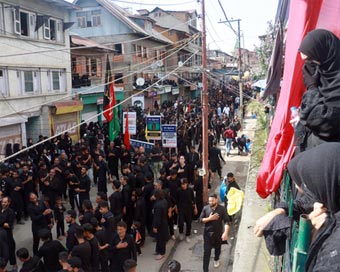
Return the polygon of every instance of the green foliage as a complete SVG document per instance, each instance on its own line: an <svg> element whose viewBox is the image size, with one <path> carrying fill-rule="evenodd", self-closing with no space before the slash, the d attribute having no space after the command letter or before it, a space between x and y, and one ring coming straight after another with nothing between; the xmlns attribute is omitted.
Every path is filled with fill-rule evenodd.
<svg viewBox="0 0 340 272"><path fill-rule="evenodd" d="M252 156L252 168L256 168L260 167L265 152L266 146L266 142L268 137L267 128L266 130L267 125L266 120L267 120L266 115L264 111L264 105L259 102L255 100L254 100L247 104L247 110L257 116L257 122L254 143L253 141Z"/></svg>
<svg viewBox="0 0 340 272"><path fill-rule="evenodd" d="M267 25L267 27L266 34L260 37L261 43L259 47L255 46L255 51L258 55L260 63L261 68L258 74L254 76L258 79L264 78L266 75L272 52L275 38L274 36L275 30L272 22L268 20Z"/></svg>

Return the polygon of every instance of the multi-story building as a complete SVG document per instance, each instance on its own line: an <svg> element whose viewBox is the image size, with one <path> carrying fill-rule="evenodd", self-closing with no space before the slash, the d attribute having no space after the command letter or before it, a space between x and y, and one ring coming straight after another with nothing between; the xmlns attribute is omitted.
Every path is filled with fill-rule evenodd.
<svg viewBox="0 0 340 272"><path fill-rule="evenodd" d="M72 20L76 22L71 29L72 33L88 38L114 50L114 54L110 54L110 60L112 72L115 80L115 91L122 92L127 99L131 94L135 94L137 90L143 90L160 77L166 63L167 50L171 47L172 42L161 34L152 29L154 21L148 18L131 14L130 12L107 0L79 0L74 3L81 7L81 10L76 10L72 12ZM155 91L149 91L141 94L145 99L145 107L152 107L155 100L160 101L160 96ZM145 82L144 86L137 87L136 82L138 78L143 78ZM93 75L88 75L90 80Z"/></svg>
<svg viewBox="0 0 340 272"><path fill-rule="evenodd" d="M22 1L12 0L0 1L0 41L1 45L0 64L0 156L5 155L5 145L17 143L24 146L28 137L36 141L39 135L49 136L63 131L76 125L82 105L79 101L72 100L71 93L71 69L68 28L70 25L69 12L77 7L74 5L62 0L28 0ZM70 135L76 138L79 130L75 128L69 131Z"/></svg>
<svg viewBox="0 0 340 272"><path fill-rule="evenodd" d="M158 7L150 12L144 9L137 12L143 16L149 17L155 21L154 28L164 35L174 43L173 47L181 47L181 50L170 58L168 64L169 70L179 66L176 76L171 76L170 79L175 80L178 84L180 93L184 96L190 96L194 97L198 95L197 89L198 91L197 84L202 81L201 72L202 59L201 48L201 34L197 27L197 14L195 10L189 11L174 11L164 10Z"/></svg>

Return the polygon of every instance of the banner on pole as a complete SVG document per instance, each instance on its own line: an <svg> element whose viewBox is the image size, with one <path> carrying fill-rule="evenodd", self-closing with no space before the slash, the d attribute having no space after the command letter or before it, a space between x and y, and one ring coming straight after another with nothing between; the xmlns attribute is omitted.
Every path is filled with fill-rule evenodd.
<svg viewBox="0 0 340 272"><path fill-rule="evenodd" d="M133 148L143 146L146 152L148 153L154 148L154 144L152 143L141 141L133 139L130 139L130 143Z"/></svg>
<svg viewBox="0 0 340 272"><path fill-rule="evenodd" d="M129 134L132 135L136 135L136 121L137 117L136 112L123 112L123 130L125 133L125 122L127 113L128 115L128 124Z"/></svg>
<svg viewBox="0 0 340 272"><path fill-rule="evenodd" d="M177 126L175 125L162 125L162 147L169 148L176 148L177 146Z"/></svg>
<svg viewBox="0 0 340 272"><path fill-rule="evenodd" d="M147 116L146 119L146 124L147 128L146 137L148 139L157 140L161 140L161 117L160 115L156 115L154 116Z"/></svg>

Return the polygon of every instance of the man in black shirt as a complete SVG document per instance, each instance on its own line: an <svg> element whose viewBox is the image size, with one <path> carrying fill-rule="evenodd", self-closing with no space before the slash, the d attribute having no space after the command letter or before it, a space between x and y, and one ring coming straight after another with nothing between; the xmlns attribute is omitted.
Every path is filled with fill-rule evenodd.
<svg viewBox="0 0 340 272"><path fill-rule="evenodd" d="M91 267L91 259L92 255L91 246L89 242L85 240L84 235L84 229L81 227L79 225L76 229L75 236L77 240L78 244L74 246L72 250L70 255L73 257L77 257L81 259L81 268L86 272L92 272Z"/></svg>
<svg viewBox="0 0 340 272"><path fill-rule="evenodd" d="M16 254L18 258L22 263L23 261L22 267L20 270L20 272L30 272L32 271L41 272L45 271L43 265L38 256L30 257L28 250L25 248L21 248L16 251Z"/></svg>
<svg viewBox="0 0 340 272"><path fill-rule="evenodd" d="M77 244L77 241L75 237L76 228L79 226L76 222L76 212L73 210L68 210L66 213L65 220L68 225L69 223L68 228L66 241L66 245L68 252L72 251L73 247Z"/></svg>
<svg viewBox="0 0 340 272"><path fill-rule="evenodd" d="M220 264L219 259L221 251L221 241L227 241L229 233L230 225L229 218L226 211L224 207L218 204L218 198L216 194L211 194L209 197L209 205L206 205L203 209L200 216L200 221L205 224L204 235L204 249L203 268L203 272L208 272L211 252L211 249L214 248L215 250L214 267L217 268Z"/></svg>
<svg viewBox="0 0 340 272"><path fill-rule="evenodd" d="M57 272L62 268L59 262L58 257L59 253L64 251L66 250L62 244L59 241L55 240L51 240L51 231L48 229L43 229L39 231L39 236L43 243L43 245L39 248L38 253L38 257L43 258L45 270L51 272Z"/></svg>
<svg viewBox="0 0 340 272"><path fill-rule="evenodd" d="M90 223L86 223L83 225L84 231L84 236L85 238L89 243L91 247L91 266L92 272L99 271L99 243L97 239L94 234L94 228Z"/></svg>
<svg viewBox="0 0 340 272"><path fill-rule="evenodd" d="M87 173L88 170L87 169L84 165L81 170L80 184L78 189L77 187L74 191L79 193L79 203L81 211L82 209L82 202L86 199L90 199L91 180L88 174Z"/></svg>
<svg viewBox="0 0 340 272"><path fill-rule="evenodd" d="M122 218L122 207L123 203L122 198L122 194L120 190L121 184L119 180L114 180L112 185L113 193L109 196L110 210L114 216L115 222L119 222Z"/></svg>
<svg viewBox="0 0 340 272"><path fill-rule="evenodd" d="M39 200L36 194L31 192L30 197L30 202L28 206L28 212L32 222L33 244L33 253L37 255L40 238L39 237L39 231L42 229L51 229L53 226L53 217L52 210L46 207L46 206L43 201Z"/></svg>

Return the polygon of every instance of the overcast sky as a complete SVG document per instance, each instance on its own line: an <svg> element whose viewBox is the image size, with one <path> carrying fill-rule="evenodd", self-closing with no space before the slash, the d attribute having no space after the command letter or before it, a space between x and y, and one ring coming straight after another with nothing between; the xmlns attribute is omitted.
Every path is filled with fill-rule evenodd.
<svg viewBox="0 0 340 272"><path fill-rule="evenodd" d="M234 19L241 19L241 32L245 38L241 38L242 46L253 51L254 44L259 45L259 41L258 36L262 35L266 33L267 25L267 21L274 21L278 2L278 0L220 0L223 6L229 20ZM206 10L207 40L209 49L218 49L230 53L233 51L237 37L227 25L222 23L217 23L220 21L226 21L219 4L218 0L205 0ZM112 0L117 4L123 7L129 7L134 11L141 9L148 9L149 11L158 6L165 10L189 10L196 9L198 14L201 14L201 4L194 0ZM231 23L236 31L237 29L237 22Z"/></svg>

